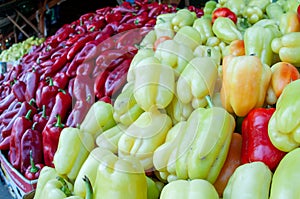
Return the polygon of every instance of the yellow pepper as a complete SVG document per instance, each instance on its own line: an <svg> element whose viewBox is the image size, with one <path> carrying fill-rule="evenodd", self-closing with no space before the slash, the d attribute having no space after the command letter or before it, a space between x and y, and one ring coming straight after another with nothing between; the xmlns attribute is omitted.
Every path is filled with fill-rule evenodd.
<svg viewBox="0 0 300 199"><path fill-rule="evenodd" d="M132 124L128 127L120 138L118 144L118 153L120 157L124 157L130 155L135 157L140 160L145 170L151 169L153 167L153 163L152 159L153 157L153 153L157 147L159 147L164 141L168 131L172 127L172 122L169 116L165 114L161 113L157 110L153 110L150 112L146 112L142 113L138 119Z"/></svg>
<svg viewBox="0 0 300 199"><path fill-rule="evenodd" d="M175 87L175 75L173 69L168 65L160 63L158 59L154 57L148 57L141 61L137 65L133 70L134 74L134 96L137 103L143 110L148 111L153 108L161 109L167 107L173 98Z"/></svg>
<svg viewBox="0 0 300 199"><path fill-rule="evenodd" d="M131 156L127 156L122 158L117 156L109 151L103 153L99 162L100 163L97 170L95 183L94 186L94 198L109 199L147 199L147 185L146 176L143 167L139 161L135 158Z"/></svg>
<svg viewBox="0 0 300 199"><path fill-rule="evenodd" d="M82 165L88 156L90 152L94 147L94 139L90 133L82 132L77 128L68 127L63 129L60 136L57 150L54 156L53 162L56 170L58 174L67 176L72 182L76 179L78 173Z"/></svg>
<svg viewBox="0 0 300 199"><path fill-rule="evenodd" d="M205 97L207 95L212 95L214 90L215 83L218 75L217 65L213 58L209 57L194 57L188 64L183 71L178 80L177 85L177 92L178 98L183 104L192 103L193 108L204 107L208 104L207 103Z"/></svg>
<svg viewBox="0 0 300 199"><path fill-rule="evenodd" d="M271 70L269 66L262 63L260 59L256 56L233 56L229 55L223 59L222 72L223 80L222 78L221 98L222 104L225 109L231 113L234 113L238 116L242 117L246 115L250 110L256 107L261 107L264 103L266 94L270 80L271 76Z"/></svg>
<svg viewBox="0 0 300 199"><path fill-rule="evenodd" d="M197 179L193 180L189 180L191 181L185 180L178 180L168 183L163 189L161 193L160 199L175 199L173 198L180 199L193 199L197 198L214 199L219 199L218 193L212 184L205 180L200 179Z"/></svg>
<svg viewBox="0 0 300 199"><path fill-rule="evenodd" d="M280 150L288 152L300 146L299 121L300 114L299 110L300 94L300 80L298 79L286 85L277 101L276 106L276 110L270 119L268 126L268 134L271 141L274 146Z"/></svg>
<svg viewBox="0 0 300 199"><path fill-rule="evenodd" d="M245 199L249 198L262 199L269 199L269 191L272 178L272 173L270 169L262 162L252 162L250 163L244 164L237 167L233 174L230 178L225 188L223 195L223 199Z"/></svg>

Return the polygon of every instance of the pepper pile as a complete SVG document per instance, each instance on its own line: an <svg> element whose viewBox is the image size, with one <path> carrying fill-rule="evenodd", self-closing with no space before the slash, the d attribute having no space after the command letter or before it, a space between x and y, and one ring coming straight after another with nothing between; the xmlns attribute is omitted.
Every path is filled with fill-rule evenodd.
<svg viewBox="0 0 300 199"><path fill-rule="evenodd" d="M126 80L126 74L132 59L138 49L137 45L156 23L156 17L160 14L165 13L176 12L176 6L138 0L132 5L127 2L115 7L106 7L83 15L77 20L62 26L54 35L47 38L41 45L36 47L22 57L19 64L14 66L8 73L1 74L0 81L0 89L1 93L0 100L0 149L8 158L12 165L23 174L28 170L32 162L42 164L53 167L53 157L56 152L61 131L66 127L78 127L82 122L87 112L93 103L99 100L112 103L113 95L120 91ZM199 16L203 14L202 10L191 7ZM32 156L30 161L30 152Z"/></svg>
<svg viewBox="0 0 300 199"><path fill-rule="evenodd" d="M69 127L64 129L60 138L58 149L54 156L54 168L45 167L39 179L35 199L46 197L49 192L47 189L54 181L61 186L52 187L52 191L60 194L60 198L72 197L81 198L159 198L163 199L176 198L246 198L250 197L257 198L298 198L299 154L300 143L298 134L299 122L298 102L300 94L300 83L297 58L293 52L299 48L300 30L293 26L299 22L293 1L279 1L275 3L253 0L247 1L239 0L242 7L236 10L231 5L237 6L236 0L227 0L225 4L210 1L204 9L204 16L197 18L195 13L183 8L175 13L158 15L154 30L150 30L140 43L141 47L131 61L125 84L113 104L98 101L92 105L79 128ZM264 12L271 6L279 6L285 10L282 19L289 12L293 14L290 25L286 27ZM265 18L256 20L256 14L249 15L251 9L262 12ZM80 146L71 155L68 149L75 146ZM64 183L54 178L57 176L62 177ZM68 183L67 191L60 187ZM46 174L51 169L51 175Z"/></svg>

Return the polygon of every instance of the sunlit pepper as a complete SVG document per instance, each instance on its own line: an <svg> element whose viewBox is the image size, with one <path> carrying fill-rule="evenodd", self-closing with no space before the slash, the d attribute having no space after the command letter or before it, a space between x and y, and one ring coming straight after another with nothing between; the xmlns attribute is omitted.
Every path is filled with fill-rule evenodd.
<svg viewBox="0 0 300 199"><path fill-rule="evenodd" d="M183 71L178 80L177 85L177 96L180 101L185 104L192 103L193 108L204 107L208 104L205 98L206 95L212 95L214 90L215 83L218 75L217 65L215 61L210 57L194 57L188 64Z"/></svg>
<svg viewBox="0 0 300 199"><path fill-rule="evenodd" d="M148 111L152 108L165 108L172 101L174 93L175 87L175 75L173 69L168 65L160 63L158 59L154 57L149 57L139 62L137 66L133 68L134 78L134 96L137 103L143 110Z"/></svg>
<svg viewBox="0 0 300 199"><path fill-rule="evenodd" d="M82 165L88 156L90 152L94 147L94 140L90 133L82 132L77 128L68 127L63 129L60 136L57 150L54 156L53 162L56 170L58 174L67 176L71 181L74 181Z"/></svg>
<svg viewBox="0 0 300 199"><path fill-rule="evenodd" d="M226 187L223 194L223 199L245 199L251 197L251 198L268 199L269 197L269 190L272 178L272 173L268 167L262 162L251 162L238 167L230 178Z"/></svg>
<svg viewBox="0 0 300 199"><path fill-rule="evenodd" d="M216 191L212 184L205 180L201 179L195 179L190 181L186 180L178 180L168 183L162 190L161 194L160 199L167 199L182 198L186 199L203 198L215 199L219 199L218 193Z"/></svg>
<svg viewBox="0 0 300 199"><path fill-rule="evenodd" d="M299 32L300 30L300 23L298 19L297 13L293 11L289 11L281 15L279 22L279 26L280 30L283 35L290 32Z"/></svg>
<svg viewBox="0 0 300 199"><path fill-rule="evenodd" d="M262 63L260 59L256 56L250 56L247 55L243 56L228 56L223 59L222 72L223 78L222 80L221 97L222 104L225 109L231 113L234 113L238 116L245 116L249 111L255 107L261 107L264 103L267 90L270 81L271 75L271 71L269 66Z"/></svg>
<svg viewBox="0 0 300 199"><path fill-rule="evenodd" d="M296 148L285 155L286 156L282 159L274 173L272 180L270 192L270 199L285 199L283 198L295 199L299 197L299 174L300 158L299 160L300 154L300 149Z"/></svg>
<svg viewBox="0 0 300 199"><path fill-rule="evenodd" d="M242 39L242 35L240 31L237 28L236 24L230 19L226 17L218 17L213 24L212 29L214 34L221 40L228 44L231 42L235 40Z"/></svg>
<svg viewBox="0 0 300 199"><path fill-rule="evenodd" d="M286 85L277 101L276 106L276 110L270 119L268 127L268 134L271 141L274 146L280 150L288 152L300 146L299 127L299 113L298 109L299 103L300 80L298 79Z"/></svg>
<svg viewBox="0 0 300 199"><path fill-rule="evenodd" d="M212 30L212 20L210 18L202 17L196 19L193 24L193 28L194 28L200 33L201 39L203 44L205 44L208 38L214 36L214 34Z"/></svg>
<svg viewBox="0 0 300 199"><path fill-rule="evenodd" d="M272 40L271 45L273 52L279 54L280 60L284 62L288 62L298 67L299 65L300 67L300 55L299 57L300 49L300 32L293 32L285 34L282 37L276 38Z"/></svg>
<svg viewBox="0 0 300 199"><path fill-rule="evenodd" d="M118 153L120 157L124 157L130 155L135 157L140 160L141 163L145 170L151 169L153 166L153 153L164 141L168 131L172 127L172 122L169 116L161 113L157 110L154 110L150 112L145 112L141 114L137 120L128 127L120 138L118 144Z"/></svg>
<svg viewBox="0 0 300 199"><path fill-rule="evenodd" d="M98 198L109 199L113 198L116 199L147 199L147 185L146 176L143 167L139 161L135 158L131 156L127 156L123 158L117 156L109 151L105 151L101 157L97 171L96 176L94 187L94 198Z"/></svg>

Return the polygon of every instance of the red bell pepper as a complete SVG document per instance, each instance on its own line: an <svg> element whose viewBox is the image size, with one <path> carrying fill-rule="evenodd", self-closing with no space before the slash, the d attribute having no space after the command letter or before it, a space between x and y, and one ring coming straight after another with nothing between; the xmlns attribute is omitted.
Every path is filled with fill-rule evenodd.
<svg viewBox="0 0 300 199"><path fill-rule="evenodd" d="M34 115L33 118L33 122L37 124L35 124L35 128L38 132L42 132L48 121L48 116L46 114L46 107L44 104L42 110L40 113Z"/></svg>
<svg viewBox="0 0 300 199"><path fill-rule="evenodd" d="M61 132L64 127L65 126L61 123L61 119L59 115L57 115L57 119L56 123L48 124L44 129L42 133L43 143L43 148L44 162L46 166L54 167L53 160L54 155L57 149L59 139L60 135Z"/></svg>
<svg viewBox="0 0 300 199"><path fill-rule="evenodd" d="M221 7L216 9L215 9L212 14L212 22L213 24L215 20L219 17L226 17L230 19L236 24L237 22L237 17L235 13L228 8L226 7Z"/></svg>
<svg viewBox="0 0 300 199"><path fill-rule="evenodd" d="M89 32L98 31L105 27L106 23L107 24L104 18L105 17L102 17L96 20L93 20L93 22L87 26L87 29Z"/></svg>
<svg viewBox="0 0 300 199"><path fill-rule="evenodd" d="M271 117L275 110L275 108L256 108L251 110L244 119L242 123L242 149L241 160L242 164L243 164L255 161L261 161L265 163L270 169L270 170L274 171L279 163L286 153L277 149L271 142L268 135L268 124Z"/></svg>
<svg viewBox="0 0 300 199"><path fill-rule="evenodd" d="M71 127L79 127L91 106L91 103L86 102L88 101L82 100L84 101L76 101L74 106L67 120L66 125L66 126Z"/></svg>
<svg viewBox="0 0 300 199"><path fill-rule="evenodd" d="M91 76L93 71L95 67L95 61L93 60L91 61L85 62L79 65L76 71L76 75L79 76L77 75L86 76Z"/></svg>
<svg viewBox="0 0 300 199"><path fill-rule="evenodd" d="M71 48L68 52L66 57L68 61L72 60L77 53L83 48L86 43L92 40L93 40L96 35L92 34L89 34L85 35L80 38L76 42Z"/></svg>
<svg viewBox="0 0 300 199"><path fill-rule="evenodd" d="M112 70L122 62L124 61L125 57L124 58L125 52L123 49L111 49L113 50L108 50L103 52L97 57L96 62L96 66L99 67L100 70Z"/></svg>
<svg viewBox="0 0 300 199"><path fill-rule="evenodd" d="M42 76L45 78L49 76L51 77L56 73L62 69L64 67L68 60L67 61L67 57L69 53L69 49L65 49L65 50L60 57L55 60L52 66L51 66L47 68Z"/></svg>
<svg viewBox="0 0 300 199"><path fill-rule="evenodd" d="M38 178L40 174L40 172L44 166L43 164L39 163L40 164L35 164L34 159L33 161L32 151L30 151L30 165L26 170L24 176L29 180L33 180L38 179Z"/></svg>
<svg viewBox="0 0 300 199"><path fill-rule="evenodd" d="M8 136L4 138L1 136L0 145L0 150L4 150L2 151L7 150L9 150L10 144L10 142L11 136Z"/></svg>
<svg viewBox="0 0 300 199"><path fill-rule="evenodd" d="M32 113L32 110L29 110L25 116L18 117L15 121L12 128L10 141L9 160L13 167L19 170L20 170L21 166L21 140L26 130L31 128L32 126L32 121L30 117Z"/></svg>
<svg viewBox="0 0 300 199"><path fill-rule="evenodd" d="M91 104L95 103L94 102L94 96L93 87L94 83L93 79L88 76L77 75L74 80L73 91L73 98L74 98L79 101L85 101Z"/></svg>
<svg viewBox="0 0 300 199"><path fill-rule="evenodd" d="M56 86L61 89L65 89L67 86L69 82L69 77L67 76L65 72L58 72L53 78L53 85Z"/></svg>
<svg viewBox="0 0 300 199"><path fill-rule="evenodd" d="M21 106L21 103L16 100L14 100L4 112L3 110L3 112L0 116L0 120L1 126L3 123L6 127L10 121L16 114L19 110Z"/></svg>
<svg viewBox="0 0 300 199"><path fill-rule="evenodd" d="M37 123L33 123L32 128L27 129L23 135L21 139L21 145L20 149L21 153L21 173L25 174L26 178L26 174L30 174L25 172L30 166L31 165L34 167L31 163L43 163L43 154L42 135L40 131L35 130L35 124Z"/></svg>
<svg viewBox="0 0 300 199"><path fill-rule="evenodd" d="M18 101L21 102L25 101L25 100L26 84L22 81L21 80L17 80L12 87L12 91Z"/></svg>
<svg viewBox="0 0 300 199"><path fill-rule="evenodd" d="M119 22L120 22L123 16L122 15L121 11L117 10L112 10L112 12L105 15L105 19L107 23L111 23L116 21Z"/></svg>
<svg viewBox="0 0 300 199"><path fill-rule="evenodd" d="M24 81L26 85L25 98L28 103L31 99L35 99L35 96L38 85L39 79L39 74L34 70L31 71L26 73L25 77L25 81Z"/></svg>
<svg viewBox="0 0 300 199"><path fill-rule="evenodd" d="M151 18L155 18L160 14L163 9L163 4L158 4L157 2L153 2L152 5L150 5L148 6L150 10L148 14L148 17Z"/></svg>

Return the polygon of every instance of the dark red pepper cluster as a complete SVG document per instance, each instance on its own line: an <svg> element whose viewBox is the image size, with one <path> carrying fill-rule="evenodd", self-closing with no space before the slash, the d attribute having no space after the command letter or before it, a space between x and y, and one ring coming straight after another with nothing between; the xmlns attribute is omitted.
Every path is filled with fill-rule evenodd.
<svg viewBox="0 0 300 199"><path fill-rule="evenodd" d="M27 173L32 171L36 172L41 165L53 166L52 160L57 147L61 130L65 127L78 127L83 120L88 110L95 101L100 100L112 103L112 96L118 92L125 83L126 75L132 59L138 50L136 46L156 23L156 18L159 14L176 12L177 8L166 4L160 4L156 2L149 3L145 0L136 0L133 5L127 2L115 7L107 7L99 9L92 13L84 14L77 20L63 26L53 35L47 38L41 46L36 46L27 54L22 57L19 63L6 73L0 75L0 150L5 154L13 166L30 179L38 177L36 175ZM203 15L203 10L190 6L189 9L195 11L199 17ZM31 163L38 163L38 167Z"/></svg>

